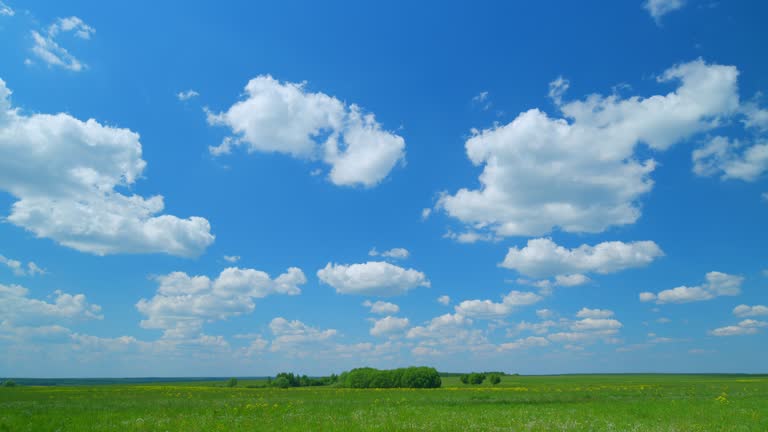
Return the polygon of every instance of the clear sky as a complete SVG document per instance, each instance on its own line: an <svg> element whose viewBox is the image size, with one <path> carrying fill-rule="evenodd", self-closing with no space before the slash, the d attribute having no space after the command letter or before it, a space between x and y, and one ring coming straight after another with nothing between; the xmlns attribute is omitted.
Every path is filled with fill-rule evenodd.
<svg viewBox="0 0 768 432"><path fill-rule="evenodd" d="M104 376L257 376L286 370L320 375L361 366L433 365L443 371L494 370L522 373L620 372L764 372L768 343L768 60L765 54L767 3L759 1L689 0L482 2L114 2L1 0L0 7L0 321L0 376L53 377Z"/></svg>

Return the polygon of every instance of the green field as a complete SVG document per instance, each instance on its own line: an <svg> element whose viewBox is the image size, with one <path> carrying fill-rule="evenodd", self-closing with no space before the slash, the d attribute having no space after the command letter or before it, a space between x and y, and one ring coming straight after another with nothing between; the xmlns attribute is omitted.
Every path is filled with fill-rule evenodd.
<svg viewBox="0 0 768 432"><path fill-rule="evenodd" d="M568 376L505 376L500 385L462 385L457 377L443 377L443 388L427 390L399 389L346 389L330 387L313 387L282 389L244 387L260 383L241 380L237 388L224 388L221 382L169 383L132 385L66 386L0 388L0 431L324 431L347 430L376 431L406 430L417 431L715 431L768 431L768 376L726 375L572 375Z"/></svg>

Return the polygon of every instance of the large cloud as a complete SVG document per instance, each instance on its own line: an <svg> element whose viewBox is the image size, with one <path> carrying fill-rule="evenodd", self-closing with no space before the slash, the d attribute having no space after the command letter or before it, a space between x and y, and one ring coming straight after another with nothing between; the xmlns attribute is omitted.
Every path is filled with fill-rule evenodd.
<svg viewBox="0 0 768 432"><path fill-rule="evenodd" d="M740 107L737 86L738 70L732 66L713 65L697 60L668 69L657 80L662 83L680 83L671 93L644 98L637 96L624 99L617 95L603 96L594 94L581 101L561 102L562 95L568 84L563 80L554 86L552 95L564 117L554 119L536 108L524 112L508 124L476 132L466 143L467 155L474 165L483 167L479 189L464 188L453 194L445 193L438 203L439 207L465 224L469 231L485 231L497 236L538 236L558 228L567 232L601 232L610 227L635 223L641 214L639 199L651 190L653 183L650 176L656 165L654 160L638 156L635 151L642 143L654 150L661 151L696 134L716 127L719 118L733 114Z"/></svg>
<svg viewBox="0 0 768 432"><path fill-rule="evenodd" d="M659 293L646 292L640 293L639 297L641 302L647 302L654 301L659 304L672 303L685 303L709 300L721 296L734 296L740 294L743 277L719 272L710 272L706 274L706 283L691 287L685 286L681 286L659 292Z"/></svg>
<svg viewBox="0 0 768 432"><path fill-rule="evenodd" d="M39 237L50 238L63 245L82 251L97 254L132 253L165 253L182 256L197 256L214 240L208 220L198 217L183 219L170 215L161 215L164 205L162 196L142 197L138 195L125 195L115 189L130 187L141 175L147 163L141 158L142 150L138 134L130 130L103 125L92 119L82 121L67 114L38 114L26 115L11 107L10 91L0 79L0 188L17 198L7 220L32 232Z"/></svg>
<svg viewBox="0 0 768 432"><path fill-rule="evenodd" d="M147 318L140 323L143 328L164 330L164 338L187 338L199 333L204 323L208 321L222 320L253 311L255 307L254 299L274 294L297 295L301 292L299 286L306 283L306 277L299 268L289 268L287 272L272 280L267 273L252 269L226 268L216 279L212 280L206 276L190 276L182 272L175 272L157 278L159 285L156 295L150 299L141 299L136 305L137 310Z"/></svg>
<svg viewBox="0 0 768 432"><path fill-rule="evenodd" d="M617 272L625 269L646 266L659 257L663 256L663 252L654 241L642 241L626 243L618 241L605 242L592 246L584 244L575 249L569 249L558 245L549 238L530 239L524 248L520 249L516 247L510 248L504 260L499 266L517 271L522 274L533 277L544 277L570 275L591 272L604 274Z"/></svg>
<svg viewBox="0 0 768 432"><path fill-rule="evenodd" d="M366 114L356 105L348 106L336 98L319 92L315 93L306 91L304 83L282 83L266 74L251 79L245 87L246 98L234 104L226 111L219 113L208 112L208 124L228 126L234 135L226 138L221 145L210 149L214 156L230 153L235 146L246 146L249 152L279 152L306 159L320 159L331 166L329 178L334 184L374 186L385 178L399 161L403 161L405 156L405 142L402 137L382 129L373 114Z"/></svg>
<svg viewBox="0 0 768 432"><path fill-rule="evenodd" d="M318 271L317 275L321 281L331 286L340 294L350 294L384 296L392 296L405 294L409 291L418 287L429 287L430 283L425 274L413 269L408 269L385 262L373 261L365 263L346 265L328 263L326 267Z"/></svg>

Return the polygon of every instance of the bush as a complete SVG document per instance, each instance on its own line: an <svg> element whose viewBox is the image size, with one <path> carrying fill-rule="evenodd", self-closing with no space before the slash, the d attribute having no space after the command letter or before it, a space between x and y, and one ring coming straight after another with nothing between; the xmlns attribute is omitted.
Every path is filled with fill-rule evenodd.
<svg viewBox="0 0 768 432"><path fill-rule="evenodd" d="M238 380L235 378L231 378L226 382L226 386L232 388L232 387L236 387L238 383Z"/></svg>
<svg viewBox="0 0 768 432"><path fill-rule="evenodd" d="M355 388L437 388L441 386L441 379L438 373L434 368L426 367L410 367L390 370L379 370L371 368L358 368L341 374L338 379L338 385L342 387Z"/></svg>
<svg viewBox="0 0 768 432"><path fill-rule="evenodd" d="M3 382L2 386L5 387L15 387L18 385L12 380L7 380Z"/></svg>
<svg viewBox="0 0 768 432"><path fill-rule="evenodd" d="M501 381L501 377L497 374L492 374L490 375L489 376L489 380L492 385L496 385L500 383Z"/></svg>

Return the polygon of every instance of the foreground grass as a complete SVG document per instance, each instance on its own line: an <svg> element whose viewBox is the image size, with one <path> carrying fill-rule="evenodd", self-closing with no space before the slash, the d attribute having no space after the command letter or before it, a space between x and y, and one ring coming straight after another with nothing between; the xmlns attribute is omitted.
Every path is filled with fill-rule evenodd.
<svg viewBox="0 0 768 432"><path fill-rule="evenodd" d="M585 375L552 377L506 377L500 386L464 386L455 378L444 378L444 388L431 390L358 390L324 387L287 389L221 388L219 383L84 386L80 387L23 387L0 389L0 431L325 431L346 430L365 431L418 430L471 431L488 430L525 431L768 431L768 376L622 375Z"/></svg>

